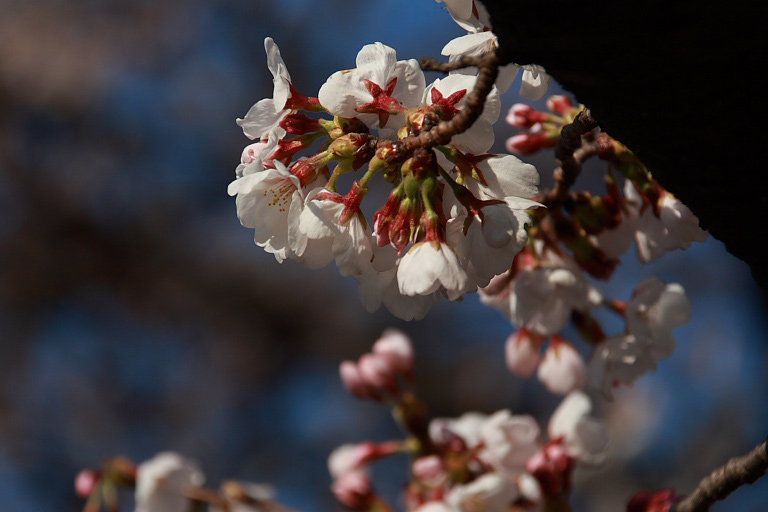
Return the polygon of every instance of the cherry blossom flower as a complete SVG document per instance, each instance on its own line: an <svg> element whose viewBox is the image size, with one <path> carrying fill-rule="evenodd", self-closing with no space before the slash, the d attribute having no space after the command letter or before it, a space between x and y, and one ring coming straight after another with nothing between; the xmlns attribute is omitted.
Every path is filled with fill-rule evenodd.
<svg viewBox="0 0 768 512"><path fill-rule="evenodd" d="M511 502L519 496L517 488L511 481L497 473L486 473L469 483L454 487L450 492L446 501L451 506L458 512L493 512L507 509Z"/></svg>
<svg viewBox="0 0 768 512"><path fill-rule="evenodd" d="M483 218L475 217L468 229L464 232L469 215L466 209L459 205L452 210L451 217L447 224L446 238L449 245L455 248L457 255L468 275L468 282L473 287L486 287L492 278L508 269L517 254L527 242L527 233L523 227L531 222L530 217L522 208L513 209L507 204L499 205L495 204L482 208Z"/></svg>
<svg viewBox="0 0 768 512"><path fill-rule="evenodd" d="M609 400L612 396L612 388L622 385L629 386L644 374L656 371L658 360L670 357L674 351L676 343L672 330L688 322L691 314L691 305L682 287L678 283L667 284L655 278L649 278L637 286L632 299L625 307L628 332L611 337L603 341L596 349L589 364L588 377L591 386L601 391Z"/></svg>
<svg viewBox="0 0 768 512"><path fill-rule="evenodd" d="M278 146L279 142L282 137L279 131L273 130L268 133L266 137L261 139L259 142L248 145L243 151L241 157L241 162L236 169L236 177L238 178L264 170L265 166L270 160Z"/></svg>
<svg viewBox="0 0 768 512"><path fill-rule="evenodd" d="M523 270L516 275L509 297L508 314L517 327L525 327L535 334L546 336L559 332L567 323L573 310L585 311L600 303L601 297L598 291L590 286L580 269L568 258L549 253L547 257L549 262L539 267Z"/></svg>
<svg viewBox="0 0 768 512"><path fill-rule="evenodd" d="M396 61L395 50L380 43L365 45L357 56L357 69L335 72L320 89L318 97L320 102L331 114L346 118L358 117L370 126L397 128L404 125L405 119L401 114L405 109L417 107L421 101L425 85L425 78L416 60ZM397 117L397 121L390 122L390 116Z"/></svg>
<svg viewBox="0 0 768 512"><path fill-rule="evenodd" d="M469 32L481 32L491 28L490 17L486 8L480 0L437 0L445 3L451 16L457 24Z"/></svg>
<svg viewBox="0 0 768 512"><path fill-rule="evenodd" d="M638 378L647 373L657 371L657 361L651 356L647 347L630 334L620 334L606 339L597 347L589 363L587 375L590 386L600 391L606 399L612 399L612 389L620 385L631 386Z"/></svg>
<svg viewBox="0 0 768 512"><path fill-rule="evenodd" d="M135 498L136 502L136 512L187 512L191 510L191 504L185 494L186 489L192 486L201 486L204 481L204 476L196 463L174 452L163 452L137 466Z"/></svg>
<svg viewBox="0 0 768 512"><path fill-rule="evenodd" d="M402 259L397 270L397 279L400 292L404 295L412 296L419 295L429 295L437 291L444 290L450 299L454 300L467 291L468 279L467 273L461 265L453 248L441 241L425 241L414 245Z"/></svg>
<svg viewBox="0 0 768 512"><path fill-rule="evenodd" d="M465 107L468 94L474 87L478 77L458 74L454 74L441 79L436 80L425 89L422 103L424 105L437 107L443 109L443 120L450 120L457 113ZM494 133L492 125L499 119L501 103L499 96L499 90L494 87L488 95L481 115L467 131L454 136L451 140L450 145L468 153L482 154L490 149L494 141Z"/></svg>
<svg viewBox="0 0 768 512"><path fill-rule="evenodd" d="M708 236L708 233L700 228L698 218L680 201L669 192L664 191L659 201L659 218L670 236L670 242L674 239L674 248L679 249L687 249L694 242L704 242Z"/></svg>
<svg viewBox="0 0 768 512"><path fill-rule="evenodd" d="M473 448L479 444L481 440L481 429L488 417L487 415L475 412L468 412L457 418L436 418L431 421L429 427L430 437L435 443L442 444L449 439L451 435L459 436L469 448Z"/></svg>
<svg viewBox="0 0 768 512"><path fill-rule="evenodd" d="M291 94L291 79L281 55L278 47L271 38L267 37L264 42L265 49L267 54L267 66L273 77L273 97L263 99L253 105L244 118L236 121L242 127L246 136L252 139L258 139L273 130L277 129L281 130L280 139L286 132L278 127L280 122L291 110L285 107Z"/></svg>
<svg viewBox="0 0 768 512"><path fill-rule="evenodd" d="M547 428L548 436L551 441L559 441L563 446L568 456L588 464L600 464L605 458L608 439L605 427L601 421L590 416L592 409L592 403L590 399L584 392L574 391L567 395L552 415Z"/></svg>
<svg viewBox="0 0 768 512"><path fill-rule="evenodd" d="M304 201L304 190L301 184L300 178L291 173L280 161L274 161L275 167L243 176L230 184L228 190L230 196L236 196L237 210L242 226L255 229L254 242L271 254L280 262L295 254L289 245L289 225L298 225Z"/></svg>
<svg viewBox="0 0 768 512"><path fill-rule="evenodd" d="M631 301L627 304L626 311L628 330L641 342L646 344L650 350L650 355L657 359L663 359L671 356L675 348L675 341L672 329L688 323L691 317L691 305L682 286L676 283L667 284L656 278L649 278L640 283L636 288Z"/></svg>
<svg viewBox="0 0 768 512"><path fill-rule="evenodd" d="M501 410L488 417L483 423L480 429L480 437L484 445L480 456L489 463L497 471L510 478L515 477L524 471L528 459L534 455L540 446L540 430L538 424L531 416L523 415L512 415L509 410Z"/></svg>
<svg viewBox="0 0 768 512"><path fill-rule="evenodd" d="M318 245L317 251L330 251L341 274L345 276L363 274L371 264L372 254L371 235L358 206L351 208L341 195L315 189L307 195L306 201L299 219L298 229L309 240L326 241ZM329 257L318 254L316 257L324 261ZM306 251L298 250L297 254L304 255Z"/></svg>
<svg viewBox="0 0 768 512"><path fill-rule="evenodd" d="M438 300L438 292L426 295L417 295L411 296L401 293L398 285L397 274L400 259L397 255L397 251L390 245L380 247L376 244L372 245L374 257L371 267L362 274L354 276L358 283L358 289L361 301L365 309L370 312L378 310L382 304L395 316L404 320L420 319L424 318L433 304Z"/></svg>
<svg viewBox="0 0 768 512"><path fill-rule="evenodd" d="M557 336L553 336L550 344L538 369L538 378L552 393L564 395L582 387L586 382L586 366L582 358L572 345Z"/></svg>
<svg viewBox="0 0 768 512"><path fill-rule="evenodd" d="M440 2L444 2L449 12L453 18L461 20L468 20L472 16L472 12L474 5L474 0L439 0Z"/></svg>
<svg viewBox="0 0 768 512"><path fill-rule="evenodd" d="M667 251L678 249L687 249L693 241L701 242L707 238L708 233L699 227L698 220L688 208L672 195L663 190L658 204L659 212L658 216L650 205L644 204L643 199L630 179L625 181L624 193L631 216L635 218L637 248L638 256L641 262L647 263L658 258Z"/></svg>
<svg viewBox="0 0 768 512"><path fill-rule="evenodd" d="M513 83L520 69L523 69L520 93L523 98L532 101L536 101L546 95L551 78L546 72L544 68L538 65L525 65L521 66L513 63L509 63L499 68L496 86L501 94L505 93ZM449 56L449 61L454 61L464 56L478 56L495 50L498 46L498 41L496 35L489 31L480 31L467 29L470 33L452 40L441 51L442 55ZM454 74L476 74L478 68L469 67L450 72Z"/></svg>

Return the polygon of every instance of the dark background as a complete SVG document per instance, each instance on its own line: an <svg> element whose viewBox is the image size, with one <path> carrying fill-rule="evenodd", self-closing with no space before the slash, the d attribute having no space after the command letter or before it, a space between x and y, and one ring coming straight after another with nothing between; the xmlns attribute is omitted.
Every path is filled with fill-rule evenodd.
<svg viewBox="0 0 768 512"><path fill-rule="evenodd" d="M337 363L363 354L386 326L398 326L416 340L418 388L436 415L457 415L469 409L490 412L504 407L546 419L558 402L535 382L522 382L505 371L502 346L512 327L471 295L460 303L442 302L422 322L402 323L383 310L371 316L360 306L354 281L340 277L334 268L311 272L290 261L281 265L252 243L252 234L238 224L233 200L225 194L246 139L233 121L272 90L263 50L264 36L276 39L298 91L313 96L331 72L353 66L356 53L364 45L378 40L395 48L400 59L439 55L442 45L463 32L435 2L255 1L77 2L0 0L0 303L0 503L5 511L76 511L83 505L72 490L76 471L119 453L140 461L169 448L199 460L214 487L224 478L274 483L281 501L304 510L334 510L324 459L335 445L368 439L383 440L398 435L384 407L355 400L344 392L337 378ZM693 322L677 331L680 350L654 374L601 408L611 424L613 460L602 472L580 472L576 510L617 511L637 488L673 486L685 493L709 470L763 440L768 426L764 306L745 265L726 253L721 243L712 240L643 267L630 254L605 293L626 300L637 281L652 275L684 284L693 302ZM761 511L768 502L768 484L742 489L717 510ZM395 499L405 478L403 459L384 466L384 494ZM551 172L554 159L548 154L534 160L543 176ZM497 150L514 130L498 122ZM518 82L504 98L504 109L517 101Z"/></svg>

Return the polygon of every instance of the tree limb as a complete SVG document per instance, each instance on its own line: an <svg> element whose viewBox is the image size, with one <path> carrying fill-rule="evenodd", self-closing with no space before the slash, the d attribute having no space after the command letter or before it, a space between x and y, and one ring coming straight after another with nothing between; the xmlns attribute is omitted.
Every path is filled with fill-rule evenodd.
<svg viewBox="0 0 768 512"><path fill-rule="evenodd" d="M669 512L701 512L708 511L715 502L724 499L739 487L746 484L751 484L764 475L768 467L768 439L746 455L734 458L702 480L692 494L686 498Z"/></svg>

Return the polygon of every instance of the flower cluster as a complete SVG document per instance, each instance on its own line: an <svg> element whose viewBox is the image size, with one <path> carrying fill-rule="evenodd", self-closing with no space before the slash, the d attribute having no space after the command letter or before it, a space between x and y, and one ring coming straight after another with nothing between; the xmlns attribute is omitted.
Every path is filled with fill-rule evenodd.
<svg viewBox="0 0 768 512"><path fill-rule="evenodd" d="M412 480L406 490L406 510L423 512L475 512L503 510L513 504L521 510L540 510L546 503L559 500L569 492L572 472L577 465L595 465L603 461L608 437L602 423L591 416L591 401L583 392L572 392L562 402L550 419L545 441L535 418L525 415L514 415L507 409L491 414L467 413L457 419L439 418L428 420L423 406L408 387L394 386L392 377L402 371L412 372L413 357L409 339L401 332L389 331L374 346L372 352L362 356L357 364L359 375L351 379L350 362L343 363L340 372L347 388L358 397L379 400L386 395L409 438L403 441L367 442L340 446L330 456L328 466L334 481L332 488L337 500L352 510L376 510L381 498L377 496L369 475L369 466L385 457L402 453L412 454ZM366 362L371 358L380 358L380 362L374 365ZM365 392L361 392L360 381L366 381ZM367 370L368 366L376 367L375 371Z"/></svg>
<svg viewBox="0 0 768 512"><path fill-rule="evenodd" d="M507 269L527 241L526 227L531 221L527 210L540 205L531 199L537 194L539 177L535 168L510 155L501 156L486 153L494 142L492 126L500 114L499 92L495 87L487 97L481 116L469 129L433 149L419 148L407 155L400 155L399 140L414 136L452 118L466 106L468 95L478 80L475 75L453 74L427 85L423 73L415 60L398 61L394 50L380 43L365 46L358 54L356 68L331 74L314 99L297 93L275 43L268 37L265 42L269 69L274 77L274 96L257 102L239 123L248 137L259 141L245 148L228 192L235 197L241 224L254 230L254 241L279 260L292 259L314 269L335 262L341 274L357 278L364 307L372 312L383 304L403 319L421 318L440 295L454 300L487 284L493 277ZM388 200L375 211L370 222L361 208L371 181L376 175L392 187ZM358 171L364 174L343 194L338 179L344 174ZM307 116L303 112L332 114L333 120ZM309 149L317 142L320 150Z"/></svg>
<svg viewBox="0 0 768 512"><path fill-rule="evenodd" d="M605 298L590 282L589 277L605 280L611 276L621 257L636 240L639 261L647 263L669 250L688 248L693 241L703 241L707 236L689 210L654 180L646 168L624 145L602 132L588 131L582 134L581 147L568 168L562 167L555 172L556 188L536 196L548 209L535 212L529 242L516 257L511 268L493 278L481 292L482 301L500 310L519 329L507 339L506 358L510 371L527 379L534 374L552 393L565 394L589 384L610 399L614 387L631 384L640 376L656 369L657 361L671 356L675 346L672 329L684 324L690 319L690 304L681 286L650 279L639 284L629 303ZM563 96L552 96L547 101L548 112L540 112L525 104L516 104L508 112L507 123L527 131L511 138L506 144L511 151L528 154L558 143L563 128L575 122L584 109ZM569 191L585 159L595 156L608 163L604 194ZM626 324L625 332L607 337L592 311L602 306L621 316ZM588 364L574 345L558 334L571 323L592 348ZM623 193L618 179L624 179Z"/></svg>

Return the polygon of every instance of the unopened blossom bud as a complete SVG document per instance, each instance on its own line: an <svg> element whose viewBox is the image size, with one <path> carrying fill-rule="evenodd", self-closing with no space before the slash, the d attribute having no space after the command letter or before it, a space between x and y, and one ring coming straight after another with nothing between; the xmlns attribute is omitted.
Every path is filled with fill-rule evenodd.
<svg viewBox="0 0 768 512"><path fill-rule="evenodd" d="M369 479L366 474L360 471L353 471L344 474L334 481L332 485L332 491L337 500L344 506L353 510L366 510L374 497Z"/></svg>
<svg viewBox="0 0 768 512"><path fill-rule="evenodd" d="M293 114L289 114L280 121L279 126L291 134L300 135L321 130L320 120L316 119L312 119L303 114L295 113Z"/></svg>
<svg viewBox="0 0 768 512"><path fill-rule="evenodd" d="M334 118L334 123L341 129L344 134L351 133L369 133L370 131L367 125L356 117L350 118L343 118L336 116Z"/></svg>
<svg viewBox="0 0 768 512"><path fill-rule="evenodd" d="M526 328L522 328L517 331L508 337L505 350L507 365L512 373L524 378L530 378L535 372L541 358L540 353L541 338L531 333Z"/></svg>
<svg viewBox="0 0 768 512"><path fill-rule="evenodd" d="M101 480L102 476L100 472L91 470L82 470L77 474L75 481L75 487L76 493L79 497L86 498L90 496Z"/></svg>
<svg viewBox="0 0 768 512"><path fill-rule="evenodd" d="M361 399L371 399L376 397L375 390L367 383L363 379L356 364L351 361L343 361L339 368L341 378L343 383L347 390L355 396Z"/></svg>
<svg viewBox="0 0 768 512"><path fill-rule="evenodd" d="M538 378L552 393L564 395L574 390L582 388L586 382L586 367L582 358L572 345L558 336L553 336L552 340L538 369Z"/></svg>
<svg viewBox="0 0 768 512"><path fill-rule="evenodd" d="M413 474L415 478L430 486L434 487L440 485L447 477L446 469L441 458L436 455L429 455L415 460L412 465Z"/></svg>
<svg viewBox="0 0 768 512"><path fill-rule="evenodd" d="M569 110L573 109L573 104L567 96L561 95L554 95L547 98L546 105L549 110L563 116L567 114Z"/></svg>
<svg viewBox="0 0 768 512"><path fill-rule="evenodd" d="M387 354L368 353L363 355L358 362L358 370L360 375L365 383L377 390L396 390L397 366Z"/></svg>
<svg viewBox="0 0 768 512"><path fill-rule="evenodd" d="M546 147L550 147L556 145L556 138L554 143L547 133L542 132L536 133L523 133L515 135L506 141L506 147L509 152L518 155L526 156L537 152Z"/></svg>
<svg viewBox="0 0 768 512"><path fill-rule="evenodd" d="M376 444L367 442L356 444L345 444L340 446L333 450L328 459L328 468L332 478L337 479L347 473L362 470L365 463L378 455L379 451Z"/></svg>
<svg viewBox="0 0 768 512"><path fill-rule="evenodd" d="M544 113L536 110L528 104L518 103L511 107L506 117L506 122L511 126L523 129L528 129L534 126L536 123L545 122L548 116Z"/></svg>
<svg viewBox="0 0 768 512"><path fill-rule="evenodd" d="M395 370L399 373L408 373L412 371L414 366L414 355L411 341L405 333L396 329L386 329L381 338L374 343L372 351L376 354L387 356Z"/></svg>
<svg viewBox="0 0 768 512"><path fill-rule="evenodd" d="M640 491L634 495L627 505L627 512L668 512L673 505L682 499L676 496L673 489L666 489L659 491L653 492L645 490Z"/></svg>
<svg viewBox="0 0 768 512"><path fill-rule="evenodd" d="M353 158L357 150L367 143L370 138L368 135L364 134L350 133L338 138L332 142L328 149L335 157L346 159Z"/></svg>

